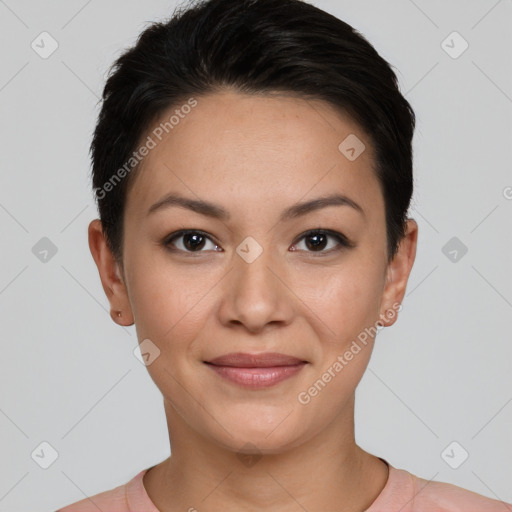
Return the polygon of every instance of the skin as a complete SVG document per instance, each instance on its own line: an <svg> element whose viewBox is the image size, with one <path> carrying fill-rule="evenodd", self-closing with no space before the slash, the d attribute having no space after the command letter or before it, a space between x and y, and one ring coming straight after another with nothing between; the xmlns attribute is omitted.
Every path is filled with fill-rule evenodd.
<svg viewBox="0 0 512 512"><path fill-rule="evenodd" d="M401 303L416 254L418 226L411 218L395 259L387 262L384 200L373 170L373 152L370 140L357 124L324 102L288 96L250 96L228 90L197 98L199 104L146 156L126 199L122 265L108 249L98 218L89 225L89 243L115 322L124 326L135 323L139 341L150 339L161 353L146 369L163 395L172 455L146 473L143 482L150 498L162 512L194 509L212 512L231 510L272 511L322 510L363 511L379 496L389 476L386 464L354 443L354 397L356 388L369 362L375 339L370 335L366 346L306 405L298 401L299 392L307 391L367 327L392 325L397 317L396 304ZM277 351L309 361L298 374L272 387L255 390L240 387L219 377L203 361L231 352L258 352ZM148 209L169 192L212 202L231 212L231 219L222 221L174 206L147 215ZM334 193L343 193L364 208L364 215L349 206L330 206L287 221L278 221L282 211L294 204ZM183 236L174 241L174 253L164 246L165 238L181 229L202 230L209 235L198 254ZM322 227L345 235L356 247L346 248L330 236L317 251L305 233ZM367 148L355 161L350 161L337 148L349 134L355 134ZM256 260L248 264L235 250L250 235L264 250ZM251 464L243 460L241 453L254 454Z"/></svg>

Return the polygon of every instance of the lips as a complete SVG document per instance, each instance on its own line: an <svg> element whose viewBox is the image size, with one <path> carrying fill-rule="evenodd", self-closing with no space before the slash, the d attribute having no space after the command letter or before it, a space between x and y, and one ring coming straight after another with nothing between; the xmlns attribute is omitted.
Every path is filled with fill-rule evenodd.
<svg viewBox="0 0 512 512"><path fill-rule="evenodd" d="M218 366L224 366L244 368L263 368L283 366L292 366L308 362L298 358L284 354L267 352L267 353L258 354L238 353L230 353L204 362Z"/></svg>
<svg viewBox="0 0 512 512"><path fill-rule="evenodd" d="M276 353L249 354L245 353L230 353L204 362L219 376L235 385L255 390L273 386L298 374L309 362L298 358L284 354Z"/></svg>

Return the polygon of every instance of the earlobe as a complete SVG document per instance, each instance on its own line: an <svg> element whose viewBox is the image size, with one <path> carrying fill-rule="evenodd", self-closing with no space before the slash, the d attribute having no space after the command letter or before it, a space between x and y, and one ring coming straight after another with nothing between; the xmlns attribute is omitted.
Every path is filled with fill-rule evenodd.
<svg viewBox="0 0 512 512"><path fill-rule="evenodd" d="M130 309L129 315L124 315L122 311L116 311L111 309L110 314L111 317L114 322L120 325L125 326L130 326L134 324L134 321L133 316Z"/></svg>

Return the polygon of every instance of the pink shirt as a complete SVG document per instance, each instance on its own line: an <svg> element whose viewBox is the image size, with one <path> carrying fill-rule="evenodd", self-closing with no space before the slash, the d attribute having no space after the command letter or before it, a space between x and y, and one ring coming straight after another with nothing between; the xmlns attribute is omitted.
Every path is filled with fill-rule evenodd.
<svg viewBox="0 0 512 512"><path fill-rule="evenodd" d="M480 495L451 484L425 480L415 476L402 469L397 469L389 464L389 476L385 487L366 512L512 512L512 505ZM61 509L56 512L96 512L100 509L106 512L159 512L148 496L143 485L143 477L148 468L140 472L127 483L113 489L75 503Z"/></svg>

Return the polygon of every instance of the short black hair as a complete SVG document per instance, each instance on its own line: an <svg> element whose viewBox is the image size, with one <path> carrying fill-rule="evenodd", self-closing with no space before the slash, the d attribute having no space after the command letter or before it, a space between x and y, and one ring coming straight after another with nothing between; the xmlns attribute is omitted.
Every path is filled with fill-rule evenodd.
<svg viewBox="0 0 512 512"><path fill-rule="evenodd" d="M349 116L368 134L375 153L375 172L380 184L385 204L388 261L392 260L405 233L407 214L413 191L412 139L415 127L415 113L399 89L397 78L390 65L358 31L334 16L302 0L197 0L178 7L167 21L151 23L139 36L134 46L123 52L111 67L103 92L101 108L91 144L92 180L101 220L107 242L117 261L122 265L123 223L127 192L139 166L134 154L153 122L174 106L190 103L192 98L229 89L248 94L287 93L307 99L323 100Z"/></svg>

